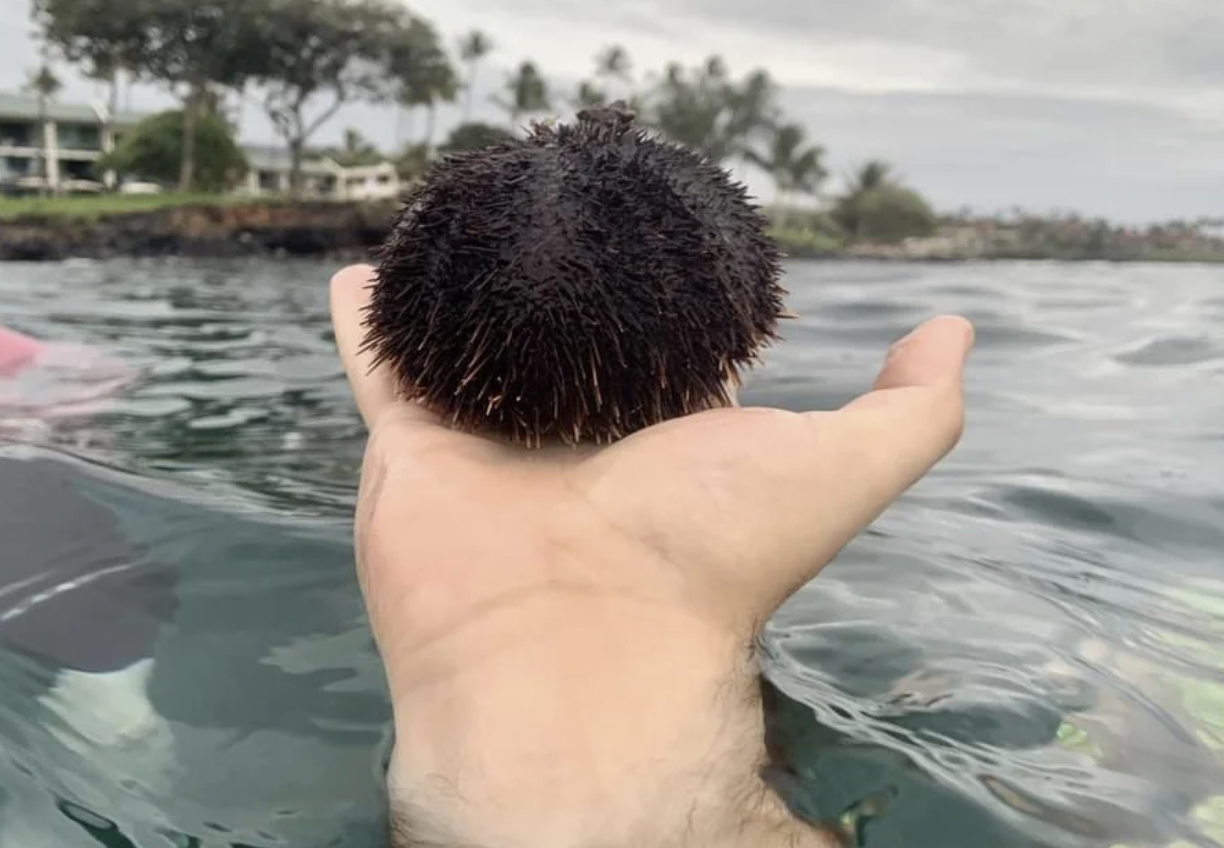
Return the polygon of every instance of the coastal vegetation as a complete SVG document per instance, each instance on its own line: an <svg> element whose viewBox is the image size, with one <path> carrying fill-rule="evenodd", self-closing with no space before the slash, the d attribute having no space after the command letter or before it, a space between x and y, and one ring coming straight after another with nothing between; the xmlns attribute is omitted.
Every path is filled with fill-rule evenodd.
<svg viewBox="0 0 1224 848"><path fill-rule="evenodd" d="M911 213L925 204L886 167L880 171L886 186L866 197L835 198L855 211L853 229L830 227L827 219L809 233L805 215L788 221L788 206L817 209L827 180L826 153L801 123L788 119L779 105L779 85L763 67L737 75L716 55L690 68L676 62L649 73L638 73L627 49L611 44L598 51L589 78L564 87L529 57L520 58L490 99L504 117L501 122L473 121L478 75L497 46L496 39L478 29L460 36L451 48L433 24L394 0L163 0L150 4L121 0L33 0L34 23L48 53L117 89L120 77L155 84L176 95L180 108L148 119L102 165L175 186L180 194L221 190L241 178L242 163L217 130L235 131L227 109L235 102L258 102L277 132L290 160L289 195L302 196L302 164L308 156L326 152L341 163L391 160L409 180L419 175L433 158L512 135L529 121L622 98L633 106L643 124L725 166L751 166L768 174L777 188L770 208L780 231L836 243L867 238L901 239L928 231L928 218ZM409 122L418 131L398 140L399 150L382 151L352 132L341 149L310 148L312 141L346 103L373 103L395 111L398 128ZM448 107L461 119L445 138L437 139L437 114Z"/></svg>
<svg viewBox="0 0 1224 848"><path fill-rule="evenodd" d="M596 52L586 78L563 83L530 57L506 57L500 64L511 69L499 83L488 78L490 60L499 50L496 37L477 29L451 37L395 0L31 0L41 59L25 84L44 112L61 88L56 65L67 65L109 85L114 115L122 83L153 84L176 96L178 107L145 119L97 167L172 189L164 194L0 199L0 221L32 215L88 218L203 203L231 206L305 199L303 163L323 155L345 168L391 162L405 180L417 179L435 158L512 137L528 123L618 99L630 103L645 126L728 167L756 169L769 177L775 189L764 202L779 242L795 256L853 255L914 258L1223 259L1224 235L1204 222L1131 228L1069 216L941 214L887 162L865 161L831 186L827 152L804 124L782 110L779 84L764 67L735 72L717 55L690 66L677 62L642 70L623 46L606 44ZM250 198L234 193L249 166L236 140L236 104L263 110L289 160L286 198ZM341 143L323 147L315 141L345 105L360 102L386 109L396 117L393 149L381 149L356 129L345 130ZM492 89L488 110L479 110L478 93ZM450 129L439 133L439 114L446 112Z"/></svg>
<svg viewBox="0 0 1224 848"><path fill-rule="evenodd" d="M96 194L49 196L0 197L0 222L45 220L90 221L105 217L120 216L173 209L180 207L250 205L251 199L236 195L201 192L186 193L166 192L167 193L123 195L117 194ZM258 201L263 205L279 202L288 202L287 198Z"/></svg>
<svg viewBox="0 0 1224 848"><path fill-rule="evenodd" d="M183 148L188 117L184 110L172 110L154 115L142 122L123 138L113 151L98 161L98 170L132 174L163 184L172 184L181 177L183 157L192 156L192 186L195 191L220 194L230 187L235 176L246 171L248 164L228 125L212 111L205 111L192 120L190 153Z"/></svg>

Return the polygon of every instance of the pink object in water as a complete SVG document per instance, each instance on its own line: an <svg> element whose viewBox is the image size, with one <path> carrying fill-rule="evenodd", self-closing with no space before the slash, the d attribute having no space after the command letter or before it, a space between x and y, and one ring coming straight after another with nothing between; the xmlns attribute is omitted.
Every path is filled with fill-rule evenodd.
<svg viewBox="0 0 1224 848"><path fill-rule="evenodd" d="M0 376L7 376L13 374L30 364L44 347L43 344L32 338L0 326Z"/></svg>
<svg viewBox="0 0 1224 848"><path fill-rule="evenodd" d="M77 344L44 342L0 326L0 414L49 418L87 415L100 410L102 402L137 376L134 369L105 355L95 348Z"/></svg>

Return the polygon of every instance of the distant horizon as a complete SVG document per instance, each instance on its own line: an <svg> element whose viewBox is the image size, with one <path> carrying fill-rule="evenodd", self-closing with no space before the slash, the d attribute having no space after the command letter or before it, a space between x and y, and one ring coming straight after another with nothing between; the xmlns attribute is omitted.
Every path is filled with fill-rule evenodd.
<svg viewBox="0 0 1224 848"><path fill-rule="evenodd" d="M497 48L479 67L472 119L505 124L504 114L488 101L514 65L532 58L559 92L570 94L601 48L616 42L628 50L636 71L661 69L668 59L691 65L710 54L721 54L737 77L760 65L777 78L784 111L827 148L832 192L838 177L866 159L882 158L944 213L967 207L985 215L1005 214L1014 206L1042 216L1063 210L1128 226L1224 216L1224 120L1224 57L1203 41L1210 20L1224 25L1224 11L1209 0L1181 0L1177 17L1145 9L1069 12L1055 0L1019 0L1008 21L994 21L988 5L966 0L956 9L931 10L916 0L863 0L851 9L835 0L770 0L743 13L741 0L679 0L667 14L648 9L639 0L608 0L593 8L576 0L419 0L406 5L435 24L449 46L474 26L490 34ZM0 33L0 88L19 90L36 61L26 0L0 0L0 15L28 23ZM397 129L394 109L351 103L310 140L312 148L338 145L346 128L354 127L385 152L392 152ZM245 144L282 145L258 106L246 102L239 115L239 134ZM104 89L59 63L64 100L105 98ZM150 85L134 85L129 107L150 113L174 106L175 100ZM772 182L758 170L731 168L762 203L773 199ZM458 123L459 109L443 107L438 110L436 140ZM1084 42L1084 28L1098 27L1103 40Z"/></svg>

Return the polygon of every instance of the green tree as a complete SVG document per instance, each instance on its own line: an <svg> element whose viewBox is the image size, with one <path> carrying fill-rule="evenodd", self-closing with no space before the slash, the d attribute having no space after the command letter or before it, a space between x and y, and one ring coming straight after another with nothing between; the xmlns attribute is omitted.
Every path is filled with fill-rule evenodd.
<svg viewBox="0 0 1224 848"><path fill-rule="evenodd" d="M533 62L524 60L517 70L505 83L506 97L495 98L495 102L507 112L511 126L517 126L524 115L546 111L551 108L551 100L547 81Z"/></svg>
<svg viewBox="0 0 1224 848"><path fill-rule="evenodd" d="M346 104L358 99L384 99L394 95L388 88L389 69L396 45L402 44L413 21L404 8L388 0L259 0L267 4L260 17L261 49L266 58L260 78L264 91L264 110L289 150L291 195L297 196L301 189L302 164L308 140Z"/></svg>
<svg viewBox="0 0 1224 848"><path fill-rule="evenodd" d="M402 179L412 180L420 178L426 171L430 162L430 153L423 144L407 144L395 159L396 170Z"/></svg>
<svg viewBox="0 0 1224 848"><path fill-rule="evenodd" d="M166 184L174 183L179 175L186 117L182 110L173 110L160 113L145 119L128 133L114 150L97 163L98 168ZM195 183L197 188L210 192L219 192L231 186L247 169L246 157L236 143L226 122L213 112L203 112L193 123L193 146L196 152Z"/></svg>
<svg viewBox="0 0 1224 848"><path fill-rule="evenodd" d="M869 191L888 184L893 181L893 170L891 165L880 160L871 160L862 166L855 175L851 187L851 193Z"/></svg>
<svg viewBox="0 0 1224 848"><path fill-rule="evenodd" d="M632 64L628 52L621 45L611 45L600 51L595 60L597 78L629 84L633 83Z"/></svg>
<svg viewBox="0 0 1224 848"><path fill-rule="evenodd" d="M930 236L937 230L938 217L925 199L912 189L897 184L887 184L868 191L860 197L858 205L858 230L856 236L858 240L883 243L894 243L910 238L920 238Z"/></svg>
<svg viewBox="0 0 1224 848"><path fill-rule="evenodd" d="M480 61L493 51L495 45L491 39L480 30L472 30L460 40L459 47L461 60L468 65L468 74L464 82L465 98L462 121L466 122L470 120L473 102L473 97L477 67Z"/></svg>
<svg viewBox="0 0 1224 848"><path fill-rule="evenodd" d="M514 134L501 127L481 122L466 122L454 128L439 149L442 153L453 153L482 148L498 142L515 138Z"/></svg>
<svg viewBox="0 0 1224 848"><path fill-rule="evenodd" d="M757 70L741 81L732 79L721 57L712 56L701 66L689 70L673 62L666 68L661 79L650 93L644 119L673 141L686 146L716 162L746 157L755 139L775 123L779 111L776 105L777 88L766 71Z"/></svg>
<svg viewBox="0 0 1224 848"><path fill-rule="evenodd" d="M427 118L423 142L427 150L432 146L436 123L436 113L439 102L454 102L460 87L458 77L448 55L444 51L432 25L420 19L414 19L404 34L403 41L393 47L390 62L390 71L396 86L395 98L397 105L408 109L425 108Z"/></svg>
<svg viewBox="0 0 1224 848"><path fill-rule="evenodd" d="M349 128L344 131L342 146L327 149L324 154L342 166L347 167L354 167L377 164L383 161L384 157L377 147L354 128Z"/></svg>
<svg viewBox="0 0 1224 848"><path fill-rule="evenodd" d="M823 162L824 148L818 145L808 145L804 126L793 123L788 123L772 128L768 150L764 155L752 149L746 150L746 158L771 176L776 186L776 195L774 204L779 225L784 225L784 206L788 193L800 193L814 195L827 175Z"/></svg>
<svg viewBox="0 0 1224 848"><path fill-rule="evenodd" d="M195 182L197 125L210 108L209 101L214 87L236 88L261 71L259 37L252 15L259 12L251 0L157 0L145 13L138 25L146 30L144 69L147 74L178 94L183 105L182 158L178 187L180 191L191 191Z"/></svg>
<svg viewBox="0 0 1224 848"><path fill-rule="evenodd" d="M572 106L576 111L586 108L600 105L606 103L608 99L606 92L595 83L584 79L579 84L574 96L570 101Z"/></svg>
<svg viewBox="0 0 1224 848"><path fill-rule="evenodd" d="M31 7L32 17L39 36L86 75L96 79L109 79L114 70L121 67L132 68L143 55L145 35L135 24L142 9L143 0L33 0Z"/></svg>
<svg viewBox="0 0 1224 848"><path fill-rule="evenodd" d="M68 58L91 74L106 75L123 66L138 77L161 84L182 102L184 115L179 188L188 191L195 181L194 126L205 108L211 88L236 88L263 71L266 56L259 27L268 0L34 0L33 15L45 38Z"/></svg>
<svg viewBox="0 0 1224 848"><path fill-rule="evenodd" d="M621 45L612 45L603 49L597 57L596 62L599 75L629 81L632 77L631 69L632 65L627 51Z"/></svg>
<svg viewBox="0 0 1224 848"><path fill-rule="evenodd" d="M848 236L855 239L863 238L860 232L862 228L860 210L862 198L872 191L891 184L892 169L889 164L880 160L870 160L858 168L856 172L846 180L846 186L842 194L837 198L832 211L832 217Z"/></svg>
<svg viewBox="0 0 1224 848"><path fill-rule="evenodd" d="M938 217L929 204L920 194L904 186L893 174L891 166L879 160L873 160L862 166L848 182L846 189L836 202L832 212L834 220L852 240L860 242L893 243L909 238L930 236L938 227Z"/></svg>

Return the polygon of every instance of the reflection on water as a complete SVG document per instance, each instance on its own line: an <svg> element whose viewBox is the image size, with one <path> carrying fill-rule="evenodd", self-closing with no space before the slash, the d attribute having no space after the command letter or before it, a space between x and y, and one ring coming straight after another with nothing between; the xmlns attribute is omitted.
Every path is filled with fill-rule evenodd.
<svg viewBox="0 0 1224 848"><path fill-rule="evenodd" d="M786 754L786 793L802 815L841 821L863 846L1224 846L1224 514L1224 303L1211 268L1016 263L960 266L795 264L787 281L800 314L743 399L793 408L834 407L866 386L887 344L933 312L958 311L975 319L980 338L969 378L967 434L958 450L777 616L767 638L777 740ZM0 411L0 433L40 447L0 448L0 462L47 463L89 507L44 511L43 533L95 536L98 544L38 549L49 560L41 587L0 588L0 615L115 585L107 567L144 587L98 622L72 617L57 657L0 653L0 846L375 846L381 824L380 766L389 740L383 684L351 572L348 525L363 437L331 348L323 266L306 263L114 263L0 267L5 321L45 338L95 344L139 367L141 375L101 411L35 423L22 411ZM156 611L159 578L173 587L174 608L117 670L74 667L91 638Z"/></svg>

